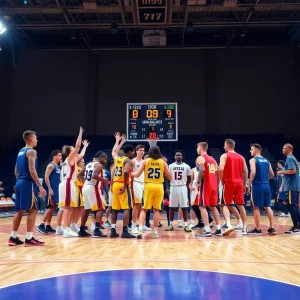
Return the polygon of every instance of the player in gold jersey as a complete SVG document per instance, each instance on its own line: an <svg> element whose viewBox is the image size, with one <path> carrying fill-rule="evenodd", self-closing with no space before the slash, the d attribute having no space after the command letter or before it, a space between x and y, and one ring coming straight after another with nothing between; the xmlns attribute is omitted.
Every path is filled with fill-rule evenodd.
<svg viewBox="0 0 300 300"><path fill-rule="evenodd" d="M116 231L116 227L117 217L119 210L123 209L123 229L122 238L135 238L135 236L131 235L128 231L129 212L131 205L132 199L130 187L130 178L129 174L134 162L130 161L134 157L135 151L134 146L130 145L126 145L124 148L124 156L116 156L114 162L114 170L112 188L112 205L111 228L111 238L118 237L119 235Z"/></svg>
<svg viewBox="0 0 300 300"><path fill-rule="evenodd" d="M144 200L142 210L140 214L139 223L144 225L147 211L153 207L154 217L154 225L153 238L159 238L158 230L159 220L160 219L159 212L161 208L161 204L163 200L164 194L164 189L163 185L164 181L164 175L166 175L167 179L171 180L172 176L169 170L167 163L160 157L162 157L159 146L155 146L150 148L149 153L149 158L145 159L142 163L139 169L136 173L132 173L132 177L139 177L144 170L144 180L145 184L143 200ZM140 226L139 231L138 238L142 238L142 226Z"/></svg>

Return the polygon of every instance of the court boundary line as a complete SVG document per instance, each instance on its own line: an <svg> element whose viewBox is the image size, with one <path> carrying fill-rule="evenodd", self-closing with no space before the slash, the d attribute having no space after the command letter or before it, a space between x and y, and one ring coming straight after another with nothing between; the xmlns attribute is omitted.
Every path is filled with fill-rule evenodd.
<svg viewBox="0 0 300 300"><path fill-rule="evenodd" d="M38 281L55 278L60 278L60 277L76 275L82 274L86 274L100 272L122 271L126 271L131 270L131 271L138 270L172 270L183 271L204 272L209 272L223 274L239 276L248 277L265 280L276 282L293 286L300 287L300 284L298 285L291 283L285 282L283 281L266 278L249 275L242 274L230 272L223 272L207 270L188 269L166 268L125 268L123 269L109 269L94 271L82 272L78 272L61 275L55 276L50 276L21 282L13 284L0 287L0 290L10 287L27 283Z"/></svg>

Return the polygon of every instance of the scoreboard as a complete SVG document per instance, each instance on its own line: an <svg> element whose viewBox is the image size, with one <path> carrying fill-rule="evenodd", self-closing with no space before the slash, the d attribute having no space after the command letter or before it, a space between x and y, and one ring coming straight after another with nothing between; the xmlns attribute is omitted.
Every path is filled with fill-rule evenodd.
<svg viewBox="0 0 300 300"><path fill-rule="evenodd" d="M139 0L137 1L138 5L138 13L139 23L147 25L164 24L166 21L167 1L165 0Z"/></svg>
<svg viewBox="0 0 300 300"><path fill-rule="evenodd" d="M127 140L136 142L143 141L148 138L153 138L151 139L159 138L160 141L178 141L178 132L177 109L177 103L144 103L140 104L136 103L127 103Z"/></svg>

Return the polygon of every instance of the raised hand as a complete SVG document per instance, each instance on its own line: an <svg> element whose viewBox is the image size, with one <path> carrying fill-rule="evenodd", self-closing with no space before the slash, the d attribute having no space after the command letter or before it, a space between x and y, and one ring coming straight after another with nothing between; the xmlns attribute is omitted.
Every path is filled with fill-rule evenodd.
<svg viewBox="0 0 300 300"><path fill-rule="evenodd" d="M124 143L126 142L126 134L122 134L121 138L121 142Z"/></svg>
<svg viewBox="0 0 300 300"><path fill-rule="evenodd" d="M122 139L121 138L120 132L116 132L114 135L117 142L118 142Z"/></svg>
<svg viewBox="0 0 300 300"><path fill-rule="evenodd" d="M84 140L82 143L85 148L86 148L90 145L89 144L88 140Z"/></svg>
<svg viewBox="0 0 300 300"><path fill-rule="evenodd" d="M81 133L85 132L84 131L83 127L81 125L80 127L80 131L79 129L80 133Z"/></svg>

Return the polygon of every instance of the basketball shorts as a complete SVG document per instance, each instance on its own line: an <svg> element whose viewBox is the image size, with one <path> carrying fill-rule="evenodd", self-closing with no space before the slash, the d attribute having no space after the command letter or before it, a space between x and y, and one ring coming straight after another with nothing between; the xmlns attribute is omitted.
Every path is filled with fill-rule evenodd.
<svg viewBox="0 0 300 300"><path fill-rule="evenodd" d="M154 209L161 210L161 207L164 196L164 191L163 184L161 183L146 183L145 186L143 200L143 207L141 208L149 210L153 207Z"/></svg>
<svg viewBox="0 0 300 300"><path fill-rule="evenodd" d="M144 182L133 181L133 197L134 203L141 203L142 201L144 190L145 185Z"/></svg>
<svg viewBox="0 0 300 300"><path fill-rule="evenodd" d="M187 188L186 185L180 186L172 186L172 184L170 188L169 203L169 207L178 207L184 208L189 207L188 194Z"/></svg>
<svg viewBox="0 0 300 300"><path fill-rule="evenodd" d="M281 192L278 199L284 203L285 204L291 204L298 205L299 202L298 201L299 192L297 191L283 191L285 192Z"/></svg>
<svg viewBox="0 0 300 300"><path fill-rule="evenodd" d="M76 191L76 201L77 207L83 207L84 205L84 201L82 192L83 186L79 186L75 185Z"/></svg>
<svg viewBox="0 0 300 300"><path fill-rule="evenodd" d="M60 182L59 187L59 207L78 207L78 201L76 201L76 187L74 183L74 181L68 180Z"/></svg>
<svg viewBox="0 0 300 300"><path fill-rule="evenodd" d="M124 185L124 183L122 182L114 182L112 188L112 209L117 210L125 209L129 209L131 205L132 201L132 197L130 187L131 186L127 185L125 191L121 194L119 195L120 188L121 189Z"/></svg>
<svg viewBox="0 0 300 300"><path fill-rule="evenodd" d="M38 201L38 188L34 181L23 179L18 179L16 183L15 192L16 197L14 209L17 211L22 210L26 210L37 209L39 208Z"/></svg>
<svg viewBox="0 0 300 300"><path fill-rule="evenodd" d="M199 205L202 206L209 207L209 206L213 207L217 207L218 205L218 190L214 190L205 188L205 184L200 187L199 196Z"/></svg>
<svg viewBox="0 0 300 300"><path fill-rule="evenodd" d="M84 209L90 209L93 211L97 211L105 209L105 202L102 198L99 191L98 186L94 185L84 185L82 190L84 202Z"/></svg>
<svg viewBox="0 0 300 300"><path fill-rule="evenodd" d="M252 202L255 207L270 207L271 201L271 196L270 185L268 184L255 184L257 185L252 185Z"/></svg>
<svg viewBox="0 0 300 300"><path fill-rule="evenodd" d="M233 204L233 200L236 205L244 205L244 187L243 183L225 183L224 186L223 193L224 201L225 205L228 205Z"/></svg>
<svg viewBox="0 0 300 300"><path fill-rule="evenodd" d="M191 191L191 206L196 205L200 206L199 205L199 191L195 189L196 190Z"/></svg>
<svg viewBox="0 0 300 300"><path fill-rule="evenodd" d="M59 202L59 188L57 187L52 187L52 189L54 194L52 197L49 193L49 189L47 192L46 198L47 202L47 208L52 208L58 206Z"/></svg>

